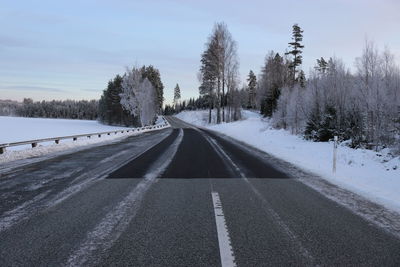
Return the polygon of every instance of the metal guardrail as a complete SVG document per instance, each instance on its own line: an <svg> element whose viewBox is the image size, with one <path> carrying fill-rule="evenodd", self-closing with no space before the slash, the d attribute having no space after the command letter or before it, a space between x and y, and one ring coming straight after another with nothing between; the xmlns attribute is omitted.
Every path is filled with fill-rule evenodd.
<svg viewBox="0 0 400 267"><path fill-rule="evenodd" d="M79 137L80 138L84 137L89 138L96 136L99 138L103 135L108 135L121 133L128 132L126 133L133 132L138 132L151 129L158 129L165 128L169 126L169 123L163 117L164 123L165 124L158 125L141 127L137 128L131 128L124 130L118 130L103 132L84 134L65 136L48 138L23 141L10 143L6 143L0 144L0 154L3 154L6 150L7 147L23 145L28 145L30 144L32 148L33 148L37 147L38 143L49 142L55 141L55 144L59 144L60 140L71 139L74 141L77 141Z"/></svg>

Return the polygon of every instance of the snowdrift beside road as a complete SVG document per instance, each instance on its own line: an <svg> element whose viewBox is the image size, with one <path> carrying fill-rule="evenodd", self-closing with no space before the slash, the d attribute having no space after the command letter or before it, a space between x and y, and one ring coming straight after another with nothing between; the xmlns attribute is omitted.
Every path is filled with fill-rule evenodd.
<svg viewBox="0 0 400 267"><path fill-rule="evenodd" d="M269 121L263 118L257 113L249 111L243 111L244 120L230 123L225 123L218 125L207 125L207 110L202 111L184 111L175 116L189 123L204 127L222 133L253 146L275 156L321 176L325 179L335 184L364 196L373 201L377 202L400 212L400 157L392 158L387 151L376 152L364 149L352 149L341 144L338 149L338 153L337 172L335 176L332 172L333 143L323 142L313 142L305 140L299 136L292 135L287 131L274 129L270 126Z"/></svg>

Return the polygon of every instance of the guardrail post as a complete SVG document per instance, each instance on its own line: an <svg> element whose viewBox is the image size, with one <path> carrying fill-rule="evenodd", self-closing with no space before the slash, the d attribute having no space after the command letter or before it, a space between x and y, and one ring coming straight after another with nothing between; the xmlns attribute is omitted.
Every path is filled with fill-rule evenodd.
<svg viewBox="0 0 400 267"><path fill-rule="evenodd" d="M0 154L2 154L6 151L6 147L0 147Z"/></svg>
<svg viewBox="0 0 400 267"><path fill-rule="evenodd" d="M338 136L334 136L334 144L333 159L333 165L332 170L335 175L336 173L336 166L337 156L338 140Z"/></svg>

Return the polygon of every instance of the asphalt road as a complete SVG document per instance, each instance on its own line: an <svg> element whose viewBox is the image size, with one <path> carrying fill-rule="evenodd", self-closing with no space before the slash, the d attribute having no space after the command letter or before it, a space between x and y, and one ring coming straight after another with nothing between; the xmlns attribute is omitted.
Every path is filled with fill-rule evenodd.
<svg viewBox="0 0 400 267"><path fill-rule="evenodd" d="M210 131L193 127L175 118L169 118L172 128L128 138L124 140L50 158L19 164L0 166L0 266L228 266L400 266L400 234L378 226L374 223L382 214L368 220L354 211L334 201L303 183L294 174L292 166L278 163L267 154Z"/></svg>

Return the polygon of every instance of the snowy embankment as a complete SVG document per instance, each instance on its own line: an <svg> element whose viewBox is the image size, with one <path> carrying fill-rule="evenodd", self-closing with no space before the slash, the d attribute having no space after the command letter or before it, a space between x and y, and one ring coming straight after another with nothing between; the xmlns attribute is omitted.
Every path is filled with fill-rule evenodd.
<svg viewBox="0 0 400 267"><path fill-rule="evenodd" d="M122 130L127 130L127 127L122 127L103 125L97 121L83 120L58 119L36 118L8 117L0 116L0 124L2 128L0 132L0 144L7 143L32 140L75 135ZM96 136L90 139L86 137L78 138L76 142L71 139L60 140L60 144L55 144L54 141L39 143L37 147L31 149L31 145L12 146L6 148L6 152L0 155L0 163L36 156L47 154L53 152L63 151L67 149L74 148L105 142L115 141L117 139L139 134L150 130L145 130L140 132L127 132L109 135L102 135L100 139ZM156 124L162 124L163 120L159 119Z"/></svg>
<svg viewBox="0 0 400 267"><path fill-rule="evenodd" d="M291 135L288 131L282 130L277 130L270 127L268 120L264 119L257 113L248 111L243 112L244 119L237 122L225 123L218 125L207 125L207 111L184 111L175 116L189 123L205 127L224 134L246 143L284 160L292 163L305 170L310 171L319 175L323 178L339 186L350 190L378 203L400 212L400 157L392 158L386 150L379 153L370 150L360 149L351 149L343 144L339 146L337 154L337 171L334 175L332 171L333 151L333 142L313 142L305 140L299 136Z"/></svg>

